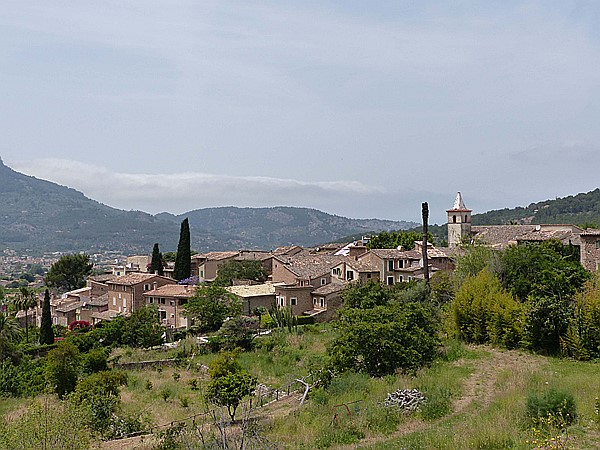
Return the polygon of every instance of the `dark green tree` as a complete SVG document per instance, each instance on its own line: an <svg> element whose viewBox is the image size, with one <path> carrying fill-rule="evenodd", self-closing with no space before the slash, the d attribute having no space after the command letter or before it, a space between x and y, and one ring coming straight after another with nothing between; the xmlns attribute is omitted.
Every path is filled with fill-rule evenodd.
<svg viewBox="0 0 600 450"><path fill-rule="evenodd" d="M233 353L225 353L214 362L210 368L211 380L208 384L205 396L208 401L214 404L227 407L231 420L234 420L237 408L244 397L251 395L255 388L257 383L257 379L249 373L241 368Z"/></svg>
<svg viewBox="0 0 600 450"><path fill-rule="evenodd" d="M174 269L174 278L179 281L190 277L191 273L191 255L190 232L188 218L185 218L181 224L180 235L177 252Z"/></svg>
<svg viewBox="0 0 600 450"><path fill-rule="evenodd" d="M196 290L195 294L190 298L185 306L186 315L200 325L201 329L207 331L215 331L220 328L227 317L235 317L241 315L241 303L237 296L228 292L224 287L214 284L199 286Z"/></svg>
<svg viewBox="0 0 600 450"><path fill-rule="evenodd" d="M264 282L267 278L268 275L261 262L254 260L231 260L219 267L214 283L224 286L231 286L234 279L243 280L250 280L260 282Z"/></svg>
<svg viewBox="0 0 600 450"><path fill-rule="evenodd" d="M46 364L46 370L47 380L61 399L67 394L74 391L76 386L79 374L79 362L80 356L78 348L73 344L67 341L63 341L58 343L57 347L48 353Z"/></svg>
<svg viewBox="0 0 600 450"><path fill-rule="evenodd" d="M161 336L164 332L164 328L161 325L157 307L154 305L149 305L138 309L133 312L130 317L126 319L121 340L122 344L134 347L141 347L146 348L161 344L162 340Z"/></svg>
<svg viewBox="0 0 600 450"><path fill-rule="evenodd" d="M344 302L344 306L348 308L356 308L365 309L385 305L392 299L392 291L376 281L369 281L366 283L354 283L345 288L342 294L342 298Z"/></svg>
<svg viewBox="0 0 600 450"><path fill-rule="evenodd" d="M0 313L0 362L3 361L9 357L13 356L14 344L19 338L21 333L21 328L15 318L2 313Z"/></svg>
<svg viewBox="0 0 600 450"><path fill-rule="evenodd" d="M153 249L151 261L149 269L149 272L154 274L155 273L161 276L164 275L164 268L162 255L160 252L158 243L155 243Z"/></svg>
<svg viewBox="0 0 600 450"><path fill-rule="evenodd" d="M47 288L45 291L43 304L42 309L42 313L40 329L40 339L39 341L41 345L48 344L48 345L54 343L54 335L52 327L51 311L50 306L50 296L49 291Z"/></svg>
<svg viewBox="0 0 600 450"><path fill-rule="evenodd" d="M45 282L48 287L57 289L64 292L77 289L84 287L86 278L92 273L93 263L91 263L88 255L82 254L63 255L57 262L52 265L46 276Z"/></svg>
<svg viewBox="0 0 600 450"><path fill-rule="evenodd" d="M345 309L340 311L339 327L339 335L332 343L329 349L332 367L336 371L354 370L367 373L372 376L382 376L395 373L397 370L414 371L432 361L436 354L439 344L437 336L438 322L431 309L419 303L391 303L385 306L378 306L368 309Z"/></svg>
<svg viewBox="0 0 600 450"><path fill-rule="evenodd" d="M411 231L405 231L399 230L390 232L384 231L372 237L367 245L367 249L383 249L388 248L392 249L401 246L403 250L412 250L415 246L415 241L422 241L422 233ZM433 242L433 237L429 234L429 241Z"/></svg>

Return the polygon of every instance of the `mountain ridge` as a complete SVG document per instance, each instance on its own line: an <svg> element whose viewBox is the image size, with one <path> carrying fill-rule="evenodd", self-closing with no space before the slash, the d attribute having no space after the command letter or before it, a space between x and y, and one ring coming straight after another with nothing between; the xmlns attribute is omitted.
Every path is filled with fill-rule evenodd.
<svg viewBox="0 0 600 450"><path fill-rule="evenodd" d="M163 251L175 250L177 244L180 221L189 217L193 249L200 251L253 248L269 249L277 246L295 244L307 246L319 245L351 234L410 228L414 222L373 219L352 219L326 213L315 209L294 207L249 208L233 207L204 208L177 215L165 212L153 215L140 211L125 211L105 205L72 188L17 172L4 164L0 157L0 247L21 250L27 249L38 252L55 251L96 253L113 250L128 253L149 252L156 241Z"/></svg>

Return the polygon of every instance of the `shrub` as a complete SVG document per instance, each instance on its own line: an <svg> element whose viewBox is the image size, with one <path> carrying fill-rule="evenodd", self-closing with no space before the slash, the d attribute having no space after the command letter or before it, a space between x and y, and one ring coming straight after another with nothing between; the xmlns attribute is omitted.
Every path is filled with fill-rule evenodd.
<svg viewBox="0 0 600 450"><path fill-rule="evenodd" d="M468 275L457 293L451 305L451 316L457 337L467 342L479 344L490 343L510 348L518 347L523 334L524 314L524 307L503 289L497 277L487 270L483 270L475 276Z"/></svg>
<svg viewBox="0 0 600 450"><path fill-rule="evenodd" d="M558 422L568 425L572 423L576 418L576 405L575 400L572 394L554 389L549 390L541 393L537 392L530 392L527 398L527 417L535 424L541 424L540 420L551 418Z"/></svg>
<svg viewBox="0 0 600 450"><path fill-rule="evenodd" d="M297 316L297 325L311 325L315 323L315 318L312 316Z"/></svg>

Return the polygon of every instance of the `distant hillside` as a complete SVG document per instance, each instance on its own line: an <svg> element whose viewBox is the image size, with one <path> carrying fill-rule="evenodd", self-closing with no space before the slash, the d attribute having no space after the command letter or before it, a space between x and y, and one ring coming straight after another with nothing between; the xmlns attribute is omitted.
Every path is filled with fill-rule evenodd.
<svg viewBox="0 0 600 450"><path fill-rule="evenodd" d="M188 216L193 240L199 249L273 248L277 246L290 245L313 246L333 241L350 234L363 234L394 229L405 229L415 225L411 222L370 219L351 219L326 213L313 209L289 207L255 208L220 207L195 210L178 216L162 213L158 217L179 223Z"/></svg>
<svg viewBox="0 0 600 450"><path fill-rule="evenodd" d="M175 250L179 236L179 226L184 217L189 217L193 249L201 251L251 248L270 249L283 245L297 244L307 246L319 245L351 234L375 232L392 229L408 228L415 223L370 219L352 219L331 215L314 209L285 207L265 208L235 208L231 207L200 209L176 216L168 213L162 213L155 216L140 211L125 211L109 207L86 197L76 190L19 173L6 166L0 161L0 252L4 247L19 250L29 249L39 253L47 251L87 252L91 253L112 250L128 253L150 253L153 243L158 242L163 251Z"/></svg>
<svg viewBox="0 0 600 450"><path fill-rule="evenodd" d="M482 214L476 214L472 216L473 225L488 225L518 223L523 224L557 223L580 224L592 223L600 224L600 188L592 191L571 196L533 203L526 207L520 207L490 211Z"/></svg>
<svg viewBox="0 0 600 450"><path fill-rule="evenodd" d="M4 165L0 159L0 248L10 248L19 250L30 249L37 252L50 251L76 251L99 252L109 250L133 252L151 247L153 242L163 242L170 247L176 246L179 232L178 227L171 222L158 219L148 213L129 211L124 211L109 207L86 197L82 193L75 190L17 172Z"/></svg>

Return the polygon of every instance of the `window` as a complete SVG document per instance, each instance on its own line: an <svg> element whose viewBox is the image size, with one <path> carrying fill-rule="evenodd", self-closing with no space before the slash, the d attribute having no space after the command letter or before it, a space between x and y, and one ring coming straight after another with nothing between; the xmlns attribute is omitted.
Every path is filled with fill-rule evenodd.
<svg viewBox="0 0 600 450"><path fill-rule="evenodd" d="M204 276L204 271L202 270L200 270L200 278L203 278Z"/></svg>
<svg viewBox="0 0 600 450"><path fill-rule="evenodd" d="M456 217L456 215L453 215L453 223L456 223L457 222Z"/></svg>
<svg viewBox="0 0 600 450"><path fill-rule="evenodd" d="M161 320L166 321L166 316L167 318L166 313L167 315L166 311L162 310L159 310L159 316Z"/></svg>
<svg viewBox="0 0 600 450"><path fill-rule="evenodd" d="M388 260L388 271L393 271L394 269L394 261L392 260Z"/></svg>
<svg viewBox="0 0 600 450"><path fill-rule="evenodd" d="M372 275L371 273L367 273L366 276L367 279L371 279Z"/></svg>
<svg viewBox="0 0 600 450"><path fill-rule="evenodd" d="M149 303L152 304L154 303L154 299L153 297L149 297Z"/></svg>
<svg viewBox="0 0 600 450"><path fill-rule="evenodd" d="M113 297L113 306L116 306L116 297Z"/></svg>
<svg viewBox="0 0 600 450"><path fill-rule="evenodd" d="M292 306L298 305L297 304L297 298L291 298L290 301Z"/></svg>
<svg viewBox="0 0 600 450"><path fill-rule="evenodd" d="M596 250L597 249L599 249L600 247L600 240L596 240L595 243Z"/></svg>
<svg viewBox="0 0 600 450"><path fill-rule="evenodd" d="M170 316L172 318L176 317L174 316L176 315L172 313Z"/></svg>
<svg viewBox="0 0 600 450"><path fill-rule="evenodd" d="M173 300L171 300L170 303L171 306L175 306L175 301Z"/></svg>
<svg viewBox="0 0 600 450"><path fill-rule="evenodd" d="M158 301L159 303L164 305L166 302L165 298L159 298Z"/></svg>
<svg viewBox="0 0 600 450"><path fill-rule="evenodd" d="M315 297L313 297L313 305L316 306L317 304L318 299Z"/></svg>
<svg viewBox="0 0 600 450"><path fill-rule="evenodd" d="M353 280L354 276L354 272L350 270L346 272L346 279L350 281L351 280Z"/></svg>
<svg viewBox="0 0 600 450"><path fill-rule="evenodd" d="M402 268L404 267L404 260L398 260L397 267L401 269Z"/></svg>
<svg viewBox="0 0 600 450"><path fill-rule="evenodd" d="M387 279L387 285L393 285L394 283L394 277L392 276L388 276Z"/></svg>
<svg viewBox="0 0 600 450"><path fill-rule="evenodd" d="M321 286L326 285L327 283L327 282L326 278L321 278Z"/></svg>
<svg viewBox="0 0 600 450"><path fill-rule="evenodd" d="M398 282L403 282L404 280L404 279L403 275L399 275L398 278Z"/></svg>
<svg viewBox="0 0 600 450"><path fill-rule="evenodd" d="M283 296L281 297L280 298L280 306L285 306L285 297Z"/></svg>
<svg viewBox="0 0 600 450"><path fill-rule="evenodd" d="M126 298L123 298L123 307L126 307Z"/></svg>
<svg viewBox="0 0 600 450"><path fill-rule="evenodd" d="M122 287L122 291L125 292L126 291L126 287L124 284Z"/></svg>
<svg viewBox="0 0 600 450"><path fill-rule="evenodd" d="M319 300L320 304L320 307L325 307L325 299L322 297L321 296Z"/></svg>
<svg viewBox="0 0 600 450"><path fill-rule="evenodd" d="M149 284L144 284L144 288L143 286L144 291L148 291L151 290L151 285Z"/></svg>

